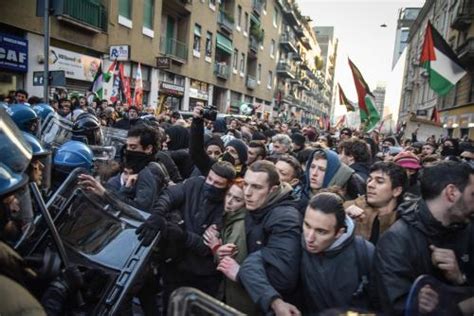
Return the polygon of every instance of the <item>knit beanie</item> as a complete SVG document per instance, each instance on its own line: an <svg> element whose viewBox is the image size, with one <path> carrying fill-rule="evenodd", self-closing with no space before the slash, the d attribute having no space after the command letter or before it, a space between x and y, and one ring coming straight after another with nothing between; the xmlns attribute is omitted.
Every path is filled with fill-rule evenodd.
<svg viewBox="0 0 474 316"><path fill-rule="evenodd" d="M224 151L224 143L221 138L222 137L217 136L213 136L211 137L205 141L204 146L205 149L212 145L218 146L221 150L223 153Z"/></svg>
<svg viewBox="0 0 474 316"><path fill-rule="evenodd" d="M409 169L421 169L420 161L418 157L414 154L413 153L408 151L404 151L395 156L394 161L396 164L404 168Z"/></svg>
<svg viewBox="0 0 474 316"><path fill-rule="evenodd" d="M239 159L242 165L245 165L248 158L248 152L247 145L242 141L238 139L234 139L230 141L229 141L226 146L227 147L231 146L232 147L237 151Z"/></svg>

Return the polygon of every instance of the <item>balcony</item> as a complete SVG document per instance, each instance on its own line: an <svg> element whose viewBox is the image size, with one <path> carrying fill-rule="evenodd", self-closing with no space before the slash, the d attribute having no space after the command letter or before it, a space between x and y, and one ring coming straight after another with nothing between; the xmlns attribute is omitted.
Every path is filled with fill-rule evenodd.
<svg viewBox="0 0 474 316"><path fill-rule="evenodd" d="M279 75L286 78L294 79L295 77L295 75L290 64L286 62L282 61L284 62L279 62L277 65L277 75Z"/></svg>
<svg viewBox="0 0 474 316"><path fill-rule="evenodd" d="M254 36L250 35L249 37L248 54L249 52L248 57L253 59L257 58L258 49L258 45L259 45L257 40Z"/></svg>
<svg viewBox="0 0 474 316"><path fill-rule="evenodd" d="M305 60L303 60L300 64L300 68L303 70L310 70L308 62Z"/></svg>
<svg viewBox="0 0 474 316"><path fill-rule="evenodd" d="M167 11L174 12L181 14L185 16L189 15L192 12L193 8L192 4L192 0L169 0L161 2L163 3L163 10Z"/></svg>
<svg viewBox="0 0 474 316"><path fill-rule="evenodd" d="M252 89L252 90L256 88L257 84L256 78L254 76L248 75L247 74L246 85L248 89Z"/></svg>
<svg viewBox="0 0 474 316"><path fill-rule="evenodd" d="M296 53L292 53L291 57L292 59L292 60L300 62L302 61L302 58L299 52L297 51Z"/></svg>
<svg viewBox="0 0 474 316"><path fill-rule="evenodd" d="M294 53L298 53L296 46L295 40L293 36L288 33L282 33L281 37L280 38L280 45L286 49L288 51Z"/></svg>
<svg viewBox="0 0 474 316"><path fill-rule="evenodd" d="M160 40L160 53L164 55L168 56L174 61L178 63L182 64L186 62L188 57L188 48L186 43L177 40L173 38L161 37Z"/></svg>
<svg viewBox="0 0 474 316"><path fill-rule="evenodd" d="M451 25L452 28L458 30L464 30L468 28L472 23L474 15L474 4L469 0L463 0L465 1L460 1L458 9L453 18Z"/></svg>
<svg viewBox="0 0 474 316"><path fill-rule="evenodd" d="M299 71L298 70L295 74L294 78L293 78L289 81L293 84L300 85L302 83L301 80L301 72Z"/></svg>
<svg viewBox="0 0 474 316"><path fill-rule="evenodd" d="M307 49L310 50L312 49L311 44L309 38L305 37L304 36L301 40L302 45Z"/></svg>
<svg viewBox="0 0 474 316"><path fill-rule="evenodd" d="M228 13L224 11L220 10L218 16L218 23L222 30L230 34L233 32L234 24L234 20L232 16Z"/></svg>
<svg viewBox="0 0 474 316"><path fill-rule="evenodd" d="M229 78L230 74L230 70L229 65L226 64L228 63L219 62L214 64L214 73L217 77L221 79L226 80Z"/></svg>
<svg viewBox="0 0 474 316"><path fill-rule="evenodd" d="M299 86L298 88L306 91L311 91L310 82L309 78L305 77L303 77L301 81L302 82Z"/></svg>
<svg viewBox="0 0 474 316"><path fill-rule="evenodd" d="M263 4L261 0L253 0L252 2L252 6L253 12L259 16L261 15L263 7Z"/></svg>
<svg viewBox="0 0 474 316"><path fill-rule="evenodd" d="M304 31L304 30L303 26L300 26L295 28L295 33L297 37L301 39L302 38L305 36Z"/></svg>
<svg viewBox="0 0 474 316"><path fill-rule="evenodd" d="M459 46L456 50L458 57L463 64L468 65L472 65L474 62L474 37L471 37L466 40L463 44Z"/></svg>
<svg viewBox="0 0 474 316"><path fill-rule="evenodd" d="M60 20L78 26L95 33L106 31L107 25L107 12L104 6L92 0L65 0L63 9L58 18Z"/></svg>
<svg viewBox="0 0 474 316"><path fill-rule="evenodd" d="M290 25L293 25L300 26L300 23L294 9L288 4L287 4L283 6L283 12L286 18Z"/></svg>

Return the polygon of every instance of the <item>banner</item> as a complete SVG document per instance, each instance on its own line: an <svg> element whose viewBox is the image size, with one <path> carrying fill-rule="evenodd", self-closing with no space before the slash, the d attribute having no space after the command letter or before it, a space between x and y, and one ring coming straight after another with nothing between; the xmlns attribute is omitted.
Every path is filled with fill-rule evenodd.
<svg viewBox="0 0 474 316"><path fill-rule="evenodd" d="M0 33L0 69L6 69L19 72L27 72L28 68L28 41L19 37L7 35L7 34Z"/></svg>

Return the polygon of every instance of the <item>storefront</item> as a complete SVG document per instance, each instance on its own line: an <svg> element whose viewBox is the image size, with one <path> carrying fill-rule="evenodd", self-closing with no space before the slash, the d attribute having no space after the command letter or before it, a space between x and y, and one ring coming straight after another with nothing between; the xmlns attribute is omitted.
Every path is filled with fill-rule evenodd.
<svg viewBox="0 0 474 316"><path fill-rule="evenodd" d="M440 111L440 115L441 121L443 128L447 130L447 134L452 137L461 138L467 136L471 139L474 139L474 103L470 103L472 104L468 104L454 108Z"/></svg>
<svg viewBox="0 0 474 316"><path fill-rule="evenodd" d="M191 79L190 81L189 96L189 111L193 111L194 107L195 107L197 102L201 102L205 105L204 106L208 105L209 97L209 84L196 80Z"/></svg>
<svg viewBox="0 0 474 316"><path fill-rule="evenodd" d="M159 71L159 98L160 102L164 102L164 105L168 108L172 110L183 110L183 100L185 88L185 79L183 76L177 75L173 73L164 71Z"/></svg>
<svg viewBox="0 0 474 316"><path fill-rule="evenodd" d="M8 95L9 91L13 91L25 87L25 75L28 70L28 41L20 37L10 35L4 33L0 33L0 95Z"/></svg>

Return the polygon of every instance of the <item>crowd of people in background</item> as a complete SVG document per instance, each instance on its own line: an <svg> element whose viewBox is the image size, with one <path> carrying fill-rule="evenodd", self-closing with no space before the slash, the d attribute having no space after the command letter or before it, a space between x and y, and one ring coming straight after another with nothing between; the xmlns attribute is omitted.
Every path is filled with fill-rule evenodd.
<svg viewBox="0 0 474 316"><path fill-rule="evenodd" d="M406 310L411 286L420 275L429 275L450 286L467 288L474 284L474 230L472 226L474 211L474 145L473 140L434 135L426 139L400 133L385 135L377 131L366 132L350 127L326 130L292 121L266 120L254 116L242 119L230 116L219 116L214 121L203 118L206 108L198 102L190 118L182 117L179 111L165 110L160 114L120 103L77 96L49 102L56 114L74 123L91 114L98 121L77 131L83 146L100 145L100 140L89 137L91 132L105 126L128 130L126 143L115 166L104 174L82 175L80 181L85 190L105 198L120 200L152 215L137 229L138 239L147 246L161 232L158 254L149 265L159 269L147 269L122 313L130 315L133 296L139 297L144 315L157 315L158 306L165 313L171 292L182 286L194 287L249 315L314 315L333 309L339 314L348 310L380 312L401 316ZM418 313L427 314L448 305L438 289L426 284L420 291L416 306ZM7 109L22 104L33 108L43 101L21 90L0 100ZM448 314L473 315L474 295L471 289L470 298L450 307ZM59 182L61 167L61 146L53 155L53 181Z"/></svg>

